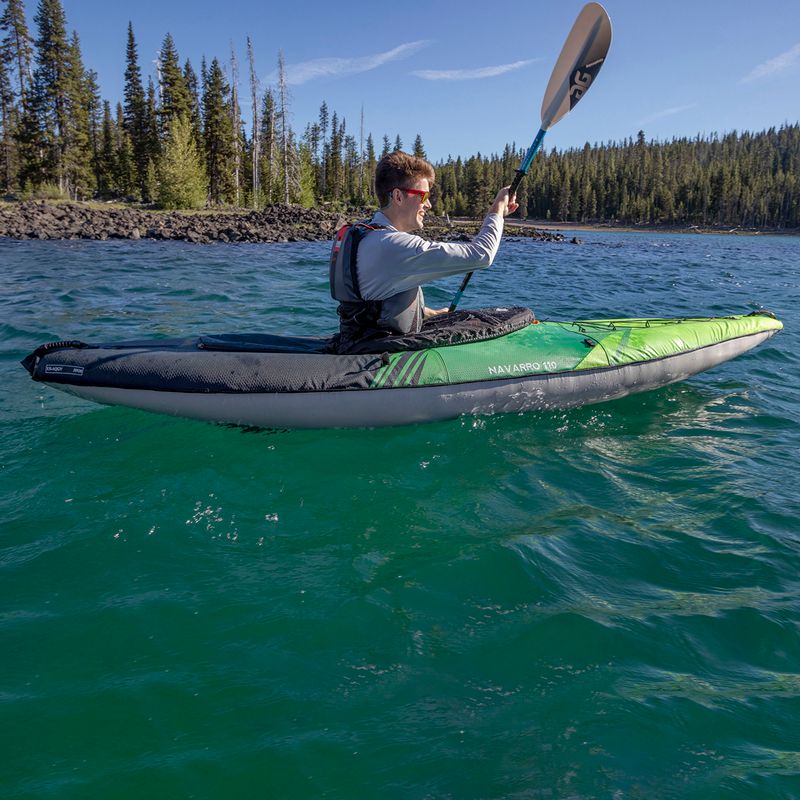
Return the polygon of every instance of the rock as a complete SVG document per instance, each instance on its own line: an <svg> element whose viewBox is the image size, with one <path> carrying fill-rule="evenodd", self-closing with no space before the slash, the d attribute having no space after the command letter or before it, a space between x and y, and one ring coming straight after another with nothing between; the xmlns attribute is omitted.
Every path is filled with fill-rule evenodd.
<svg viewBox="0 0 800 800"><path fill-rule="evenodd" d="M17 238L66 239L78 237L86 239L131 239L182 240L199 243L216 241L262 243L330 240L341 226L356 219L369 218L373 212L367 208L351 208L345 213L328 211L323 208L308 209L281 204L258 210L220 210L214 213L197 214L155 211L138 208L98 208L74 202L54 204L27 201L9 205L0 209L0 235ZM451 241L469 241L480 227L480 221L452 221L429 215L422 235L426 238ZM506 235L563 242L563 235L540 231L526 225L506 225Z"/></svg>

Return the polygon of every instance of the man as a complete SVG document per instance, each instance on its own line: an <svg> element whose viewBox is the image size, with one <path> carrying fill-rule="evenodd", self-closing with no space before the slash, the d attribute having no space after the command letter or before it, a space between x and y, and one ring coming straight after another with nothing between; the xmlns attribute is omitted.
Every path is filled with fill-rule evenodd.
<svg viewBox="0 0 800 800"><path fill-rule="evenodd" d="M423 227L425 214L431 208L430 191L435 179L434 169L426 160L396 150L381 159L376 168L375 187L380 207L369 222L343 228L335 241L331 258L331 295L339 301L340 332L336 346L338 353L367 352L379 339L396 334L419 333L424 320L445 313L447 309L434 310L425 306L421 284L448 276L486 268L492 264L500 244L505 217L519 207L507 186L499 191L477 235L467 244L429 242L410 232Z"/></svg>

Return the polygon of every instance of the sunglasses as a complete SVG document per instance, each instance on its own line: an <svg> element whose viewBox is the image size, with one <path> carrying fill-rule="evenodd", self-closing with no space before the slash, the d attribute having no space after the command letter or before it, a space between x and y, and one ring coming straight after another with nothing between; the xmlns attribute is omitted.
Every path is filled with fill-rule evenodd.
<svg viewBox="0 0 800 800"><path fill-rule="evenodd" d="M407 194L416 195L420 197L420 204L423 204L427 202L430 196L430 191L416 189L412 189L399 187L394 187Z"/></svg>

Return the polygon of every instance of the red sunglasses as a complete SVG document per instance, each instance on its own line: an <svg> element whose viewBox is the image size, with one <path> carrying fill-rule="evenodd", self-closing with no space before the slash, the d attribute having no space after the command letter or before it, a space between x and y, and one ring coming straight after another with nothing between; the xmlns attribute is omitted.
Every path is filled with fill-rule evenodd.
<svg viewBox="0 0 800 800"><path fill-rule="evenodd" d="M420 204L423 204L427 202L430 196L430 190L424 190L414 189L399 187L393 187L407 194L416 195L420 197Z"/></svg>

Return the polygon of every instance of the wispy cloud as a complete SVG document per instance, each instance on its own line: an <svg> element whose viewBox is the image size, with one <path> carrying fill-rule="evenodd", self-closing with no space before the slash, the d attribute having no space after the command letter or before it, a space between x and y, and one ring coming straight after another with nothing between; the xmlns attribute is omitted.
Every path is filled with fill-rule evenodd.
<svg viewBox="0 0 800 800"><path fill-rule="evenodd" d="M643 125L659 119L681 113L696 107L699 103L695 102L685 105L672 107L656 112L641 120L636 124Z"/></svg>
<svg viewBox="0 0 800 800"><path fill-rule="evenodd" d="M541 59L534 59L515 62L508 64L472 69L438 70L422 70L414 71L410 74L423 79L434 81L457 81L482 79L494 77L522 68Z"/></svg>
<svg viewBox="0 0 800 800"><path fill-rule="evenodd" d="M431 40L421 40L402 44L386 52L353 58L320 58L294 64L286 64L285 69L287 83L291 85L299 85L315 79L344 77L371 71L389 62L407 58L429 44ZM277 84L278 76L277 70L269 74L265 79L268 84Z"/></svg>
<svg viewBox="0 0 800 800"><path fill-rule="evenodd" d="M800 61L800 42L787 51L755 67L748 75L741 79L740 83L748 83L781 74L787 72Z"/></svg>

